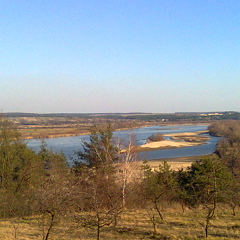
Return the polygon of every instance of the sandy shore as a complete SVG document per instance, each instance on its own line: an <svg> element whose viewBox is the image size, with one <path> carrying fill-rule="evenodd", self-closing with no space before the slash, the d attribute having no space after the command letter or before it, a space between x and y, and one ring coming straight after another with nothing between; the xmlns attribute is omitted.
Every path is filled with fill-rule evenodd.
<svg viewBox="0 0 240 240"><path fill-rule="evenodd" d="M186 169L192 165L192 163L197 161L198 160L202 159L205 155L203 155L201 156L182 157L176 158L159 159L151 160L147 161L147 163L154 172L154 170L158 171L159 169L159 165L163 163L165 160L172 170L177 171L181 169ZM129 163L134 165L132 167L141 171L144 161L136 161L134 162ZM121 166L120 164L119 166Z"/></svg>
<svg viewBox="0 0 240 240"><path fill-rule="evenodd" d="M176 171L182 168L185 169L188 167L190 167L192 163L203 158L203 156L194 156L190 157L186 157L172 158L167 159L152 160L148 161L148 165L154 170L158 170L159 168L159 164L160 164L165 160L170 166L172 170L176 170Z"/></svg>

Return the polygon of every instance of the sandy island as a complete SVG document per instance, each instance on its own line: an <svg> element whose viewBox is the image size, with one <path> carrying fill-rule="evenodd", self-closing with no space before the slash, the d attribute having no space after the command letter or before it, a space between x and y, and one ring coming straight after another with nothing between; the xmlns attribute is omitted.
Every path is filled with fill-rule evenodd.
<svg viewBox="0 0 240 240"><path fill-rule="evenodd" d="M165 136L171 137L171 140L166 140L150 142L147 143L138 147L138 150L142 151L147 150L161 149L170 148L177 148L193 146L204 144L209 138L209 137L198 136L201 134L209 132L207 131L198 131L196 132L191 132L177 133L167 134L163 135Z"/></svg>

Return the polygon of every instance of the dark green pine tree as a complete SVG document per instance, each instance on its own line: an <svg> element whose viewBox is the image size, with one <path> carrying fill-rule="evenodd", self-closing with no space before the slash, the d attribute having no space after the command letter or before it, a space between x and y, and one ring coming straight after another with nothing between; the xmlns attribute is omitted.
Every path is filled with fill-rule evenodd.
<svg viewBox="0 0 240 240"><path fill-rule="evenodd" d="M210 220L214 217L217 205L221 202L226 202L226 193L228 192L228 188L231 186L232 176L231 172L229 170L216 155L211 155L213 156L208 156L200 160L195 162L185 171L180 171L178 179L180 185L182 189L182 193L181 196L189 206L193 207L197 207L201 205L205 208L202 208L206 211L205 236L208 237L208 231Z"/></svg>
<svg viewBox="0 0 240 240"><path fill-rule="evenodd" d="M82 146L83 150L78 151L77 154L80 160L81 161L75 161L75 164L78 165L82 163L84 161L91 167L102 168L117 161L119 158L119 150L115 145L113 141L113 131L110 123L108 125L102 128L95 125L91 130L90 139L89 141L83 141Z"/></svg>

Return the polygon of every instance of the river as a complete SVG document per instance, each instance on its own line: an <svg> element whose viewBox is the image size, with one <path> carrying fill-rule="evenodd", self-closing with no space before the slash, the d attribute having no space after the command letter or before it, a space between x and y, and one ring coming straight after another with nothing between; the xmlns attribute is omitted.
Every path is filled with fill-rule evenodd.
<svg viewBox="0 0 240 240"><path fill-rule="evenodd" d="M122 141L128 142L132 135L134 136L136 145L141 145L146 143L147 139L150 135L159 133L164 134L172 133L191 132L207 130L208 126L206 125L181 125L175 126L157 126L143 127L135 129L126 130L118 131L114 132L114 138L124 140ZM219 140L219 137L214 137L210 136L210 140L207 141L206 144L195 146L180 148L172 149L156 150L139 153L139 157L142 161L144 159L149 160L158 159L162 159L182 157L197 156L209 154L213 153ZM66 156L70 165L72 164L73 160L77 158L76 153L74 152L81 150L81 146L82 140L88 140L90 136L86 135L78 136L44 139L47 144L48 148L52 148L56 152L63 152ZM26 140L28 146L36 151L40 150L42 140L36 139ZM204 134L205 136L209 136L209 134Z"/></svg>

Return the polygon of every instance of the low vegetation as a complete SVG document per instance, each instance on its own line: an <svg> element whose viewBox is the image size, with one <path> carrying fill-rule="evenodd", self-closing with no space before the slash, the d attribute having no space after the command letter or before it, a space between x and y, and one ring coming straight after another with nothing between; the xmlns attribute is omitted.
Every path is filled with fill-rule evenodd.
<svg viewBox="0 0 240 240"><path fill-rule="evenodd" d="M148 137L148 142L152 142L161 141L165 140L163 135L161 134L152 134L152 135Z"/></svg>
<svg viewBox="0 0 240 240"><path fill-rule="evenodd" d="M49 150L43 141L40 153L35 153L22 142L19 132L12 123L1 117L0 122L0 220L1 226L0 239L65 239L197 239L201 238L218 239L238 239L240 232L240 193L239 136L237 130L240 122L225 123L226 131L221 131L221 135L225 137L219 144L215 154L200 158L186 169L173 169L165 162L160 163L158 167L153 169L149 163L144 161L140 168L136 163L137 155L134 149L133 139L130 143L114 142L112 135L113 130L111 125L97 125L91 128L90 141L83 143L83 151L78 152L79 159L72 168L67 165L65 156ZM215 123L212 129L219 129Z"/></svg>
<svg viewBox="0 0 240 240"><path fill-rule="evenodd" d="M173 140L178 140L188 142L205 142L211 138L204 136L198 136L200 135L194 136L188 136L182 135L184 136L178 135L180 136L174 136L170 138Z"/></svg>

